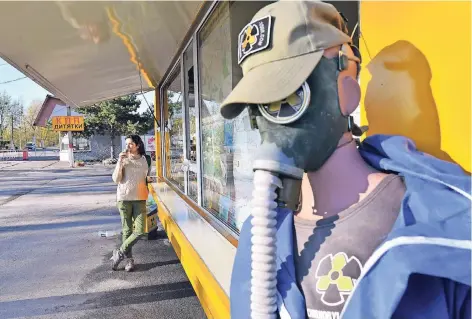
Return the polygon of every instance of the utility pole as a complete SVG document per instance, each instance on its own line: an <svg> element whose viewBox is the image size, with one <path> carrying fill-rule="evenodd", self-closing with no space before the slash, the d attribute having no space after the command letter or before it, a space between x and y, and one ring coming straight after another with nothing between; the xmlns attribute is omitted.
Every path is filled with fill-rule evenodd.
<svg viewBox="0 0 472 319"><path fill-rule="evenodd" d="M11 150L14 150L14 146L13 133L14 117L12 113L11 116L11 133L10 146Z"/></svg>
<svg viewBox="0 0 472 319"><path fill-rule="evenodd" d="M73 168L74 166L74 156L73 149L72 132L70 131L68 131L68 150L70 167ZM67 106L67 116L71 116L71 107L69 106Z"/></svg>

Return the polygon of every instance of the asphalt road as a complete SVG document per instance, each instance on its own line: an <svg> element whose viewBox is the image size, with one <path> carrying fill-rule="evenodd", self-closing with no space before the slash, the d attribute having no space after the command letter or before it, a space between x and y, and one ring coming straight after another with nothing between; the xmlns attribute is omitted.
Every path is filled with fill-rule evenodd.
<svg viewBox="0 0 472 319"><path fill-rule="evenodd" d="M123 270L124 263L116 273L110 269L109 259L113 248L119 245L119 238L100 238L99 231L120 231L120 221L115 205L115 186L111 181L111 169L99 165L92 167L69 169L67 163L47 162L0 162L0 318L55 318L138 318L142 319L153 318L206 318L204 313L179 261L163 232L157 240L141 240L135 245L133 253L137 264L136 272L128 273Z"/></svg>

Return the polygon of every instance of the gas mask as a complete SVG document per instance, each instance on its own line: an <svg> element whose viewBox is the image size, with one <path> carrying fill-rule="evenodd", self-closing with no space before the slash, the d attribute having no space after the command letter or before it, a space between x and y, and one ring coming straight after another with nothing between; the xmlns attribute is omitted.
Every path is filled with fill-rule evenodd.
<svg viewBox="0 0 472 319"><path fill-rule="evenodd" d="M339 73L335 59L327 59L323 57L313 72L298 90L284 100L266 105L258 105L257 110L256 121L263 142L256 158L254 169L260 169L273 170L291 176L290 172L283 169L283 165L290 165L305 171L314 171L320 168L334 151L343 133L348 130L348 118L342 114L339 106L337 77ZM275 167L263 163L277 162L280 166L274 163ZM302 177L297 174L295 178Z"/></svg>
<svg viewBox="0 0 472 319"><path fill-rule="evenodd" d="M338 57L330 59L323 57L307 79L298 90L283 100L269 104L249 106L249 114L260 132L262 143L255 158L253 169L266 171L278 174L288 179L279 195L278 202L294 210L298 202L302 176L304 172L318 170L334 152L343 134L348 131L359 136L364 132L354 124L352 117L343 115L341 111L338 94L338 81L339 73L347 67L349 60L353 60L360 64L360 56L357 49L353 48L356 57L348 57L343 46Z"/></svg>

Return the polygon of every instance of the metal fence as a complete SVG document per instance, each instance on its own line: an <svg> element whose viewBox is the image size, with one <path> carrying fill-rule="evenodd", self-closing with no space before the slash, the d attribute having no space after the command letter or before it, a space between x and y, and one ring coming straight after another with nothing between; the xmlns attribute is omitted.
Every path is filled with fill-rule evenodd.
<svg viewBox="0 0 472 319"><path fill-rule="evenodd" d="M23 159L23 152L21 151L3 150L1 151L0 152L0 161L4 161L21 160Z"/></svg>
<svg viewBox="0 0 472 319"><path fill-rule="evenodd" d="M32 160L54 160L59 159L59 150L53 149L38 149L36 150L24 151L22 150L0 150L0 161L11 161ZM24 154L25 151L27 154Z"/></svg>

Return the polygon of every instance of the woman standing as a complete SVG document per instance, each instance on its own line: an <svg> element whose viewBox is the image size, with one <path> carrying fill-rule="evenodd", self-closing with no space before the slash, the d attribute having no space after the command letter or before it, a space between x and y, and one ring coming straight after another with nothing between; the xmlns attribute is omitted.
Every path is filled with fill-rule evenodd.
<svg viewBox="0 0 472 319"><path fill-rule="evenodd" d="M144 219L146 215L146 201L148 196L147 182L151 181L148 176L151 168L150 159L145 153L144 143L138 135L130 135L126 137L126 149L119 156L118 162L112 176L114 182L118 184L117 193L117 206L121 215L122 229L122 244L120 248L114 250L111 258L112 264L112 269L116 270L119 264L123 259L128 258L125 267L126 272L134 270L134 260L132 256L131 248L143 234L144 230Z"/></svg>

